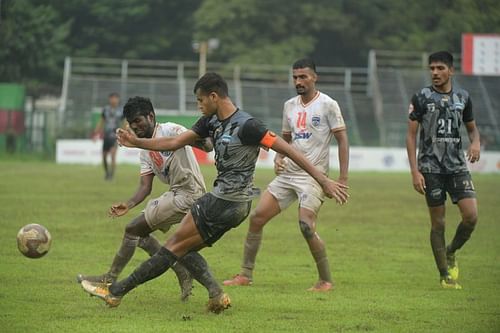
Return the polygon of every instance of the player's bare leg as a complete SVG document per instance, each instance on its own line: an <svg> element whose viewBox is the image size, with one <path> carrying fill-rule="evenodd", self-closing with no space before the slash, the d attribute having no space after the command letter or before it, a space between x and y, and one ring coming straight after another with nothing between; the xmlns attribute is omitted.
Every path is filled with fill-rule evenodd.
<svg viewBox="0 0 500 333"><path fill-rule="evenodd" d="M162 248L148 260L144 262L129 276L122 281L113 283L109 287L95 284L86 284L82 283L83 288L88 292L103 299L111 307L119 305L123 296L139 285L144 283L159 276L165 272L177 262L179 257L186 256L189 252L199 250L206 246L196 227L191 213L188 213L183 219L179 227ZM208 311L219 313L230 306L230 302L229 298L222 290L210 272L207 264L201 255L190 253L185 260L180 260L192 274L195 279L207 288L209 295Z"/></svg>
<svg viewBox="0 0 500 333"><path fill-rule="evenodd" d="M115 171L116 167L116 161L117 147L118 147L116 143L110 150L109 153L111 157L111 167L109 171L109 180L111 180L114 176Z"/></svg>
<svg viewBox="0 0 500 333"><path fill-rule="evenodd" d="M311 210L304 208L299 208L299 227L308 245L317 267L319 277L317 283L307 290L311 291L315 291L319 292L328 291L333 288L333 281L331 275L328 258L326 252L325 244L316 231L316 214Z"/></svg>
<svg viewBox="0 0 500 333"><path fill-rule="evenodd" d="M240 274L235 275L232 279L223 281L223 285L234 286L246 286L251 285L253 276L253 270L255 266L256 257L262 240L263 228L272 218L281 212L278 202L270 192L266 190L262 195L257 206L250 216L250 220L249 229L245 241L242 265Z"/></svg>
<svg viewBox="0 0 500 333"><path fill-rule="evenodd" d="M448 271L448 268L446 254L445 231L445 206L443 205L433 207L429 207L429 209L431 220L431 225L430 240L431 246L435 260L440 276L440 282L442 287L446 289L461 289L461 286L451 276Z"/></svg>
<svg viewBox="0 0 500 333"><path fill-rule="evenodd" d="M459 273L458 264L456 259L455 252L461 248L469 239L477 223L478 216L477 211L477 202L475 198L465 198L457 202L462 218L462 220L457 227L455 235L453 239L447 247L446 251L448 271L454 280L458 279Z"/></svg>
<svg viewBox="0 0 500 333"><path fill-rule="evenodd" d="M109 169L107 157L108 157L109 151L107 150L103 150L102 155L102 160L103 166L105 173L105 180L109 180Z"/></svg>
<svg viewBox="0 0 500 333"><path fill-rule="evenodd" d="M154 236L150 235L153 231L146 222L144 214L141 214L129 223L126 227L123 239L120 247L115 256L108 272L104 274L95 276L91 276L80 274L77 277L77 281L80 283L85 280L91 282L110 284L116 281L116 280L135 253L135 249L139 246L151 256L160 250L161 246ZM186 301L191 294L192 288L192 278L188 271L180 263L172 267L177 276L181 290L181 300Z"/></svg>

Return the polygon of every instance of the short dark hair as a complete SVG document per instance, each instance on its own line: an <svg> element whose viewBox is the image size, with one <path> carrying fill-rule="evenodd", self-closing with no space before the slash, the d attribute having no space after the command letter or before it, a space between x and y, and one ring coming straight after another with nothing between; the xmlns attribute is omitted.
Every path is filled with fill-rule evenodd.
<svg viewBox="0 0 500 333"><path fill-rule="evenodd" d="M445 64L449 67L453 67L453 56L450 52L446 51L439 51L429 55L428 62L429 66L432 62L441 62Z"/></svg>
<svg viewBox="0 0 500 333"><path fill-rule="evenodd" d="M193 90L195 94L199 89L203 94L207 95L214 92L218 95L223 98L228 96L228 86L225 80L219 74L211 72L213 73L207 73L200 78L196 83Z"/></svg>
<svg viewBox="0 0 500 333"><path fill-rule="evenodd" d="M313 60L309 58L303 58L294 62L292 68L295 69L309 68L313 70L316 74L316 66Z"/></svg>
<svg viewBox="0 0 500 333"><path fill-rule="evenodd" d="M118 98L120 97L118 93L116 92L111 92L108 96L108 98L114 97L118 97Z"/></svg>
<svg viewBox="0 0 500 333"><path fill-rule="evenodd" d="M138 96L134 96L136 97L129 98L123 109L123 113L126 119L132 119L138 116L147 116L151 113L155 114L154 109L151 102L149 98L142 97Z"/></svg>

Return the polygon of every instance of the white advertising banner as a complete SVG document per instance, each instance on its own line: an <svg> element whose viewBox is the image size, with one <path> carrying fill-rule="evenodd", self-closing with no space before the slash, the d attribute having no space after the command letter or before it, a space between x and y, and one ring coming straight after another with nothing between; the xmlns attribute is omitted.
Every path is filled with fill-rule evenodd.
<svg viewBox="0 0 500 333"><path fill-rule="evenodd" d="M349 171L381 171L385 172L396 171L409 171L409 166L405 148L383 148L361 147L350 147L350 154ZM101 155L102 147L102 141L82 140L58 140L56 150L56 162L61 163L84 164L100 164L102 159ZM479 162L468 166L472 172L477 172L500 173L500 152L493 152L483 151ZM139 149L134 149L119 147L117 155L117 163L124 163L139 164ZM273 168L274 151L268 151L262 150L256 167ZM331 146L330 157L330 167L333 171L338 169L338 155L336 146ZM196 155L201 164L213 163L213 153L207 154L197 150Z"/></svg>

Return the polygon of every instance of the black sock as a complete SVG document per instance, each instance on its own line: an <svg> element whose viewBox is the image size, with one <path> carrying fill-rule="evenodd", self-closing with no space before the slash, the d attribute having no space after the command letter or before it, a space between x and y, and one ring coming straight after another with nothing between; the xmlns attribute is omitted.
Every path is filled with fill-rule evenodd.
<svg viewBox="0 0 500 333"><path fill-rule="evenodd" d="M208 290L209 296L211 298L221 294L223 291L211 273L207 263L205 259L197 252L190 252L178 260L191 274L194 278Z"/></svg>
<svg viewBox="0 0 500 333"><path fill-rule="evenodd" d="M466 224L462 221L458 226L454 237L449 247L448 248L448 252L453 253L457 250L461 248L470 238L473 231L475 227L474 225Z"/></svg>
<svg viewBox="0 0 500 333"><path fill-rule="evenodd" d="M157 253L144 262L129 276L123 280L112 284L109 289L111 293L116 296L122 296L139 285L159 276L168 270L168 268L176 262L177 258L174 254L165 248L162 247Z"/></svg>

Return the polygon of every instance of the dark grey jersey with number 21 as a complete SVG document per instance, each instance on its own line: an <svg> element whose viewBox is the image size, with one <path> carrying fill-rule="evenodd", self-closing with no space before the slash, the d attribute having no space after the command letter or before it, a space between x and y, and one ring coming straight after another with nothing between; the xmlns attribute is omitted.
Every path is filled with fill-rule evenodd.
<svg viewBox="0 0 500 333"><path fill-rule="evenodd" d="M431 87L426 87L412 97L409 112L409 117L411 120L418 121L420 125L420 137L419 142L418 165L420 172L425 173L453 174L468 171L462 145L460 130L462 123L473 121L472 103L467 90L453 88L451 92L447 93L440 93L436 91Z"/></svg>

